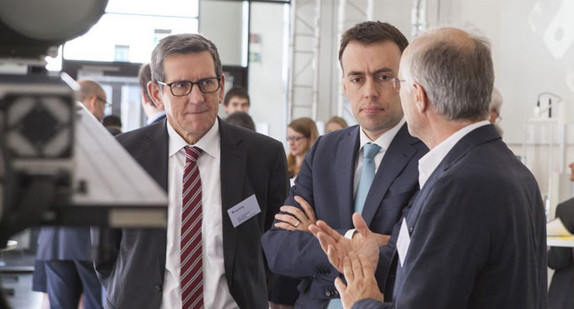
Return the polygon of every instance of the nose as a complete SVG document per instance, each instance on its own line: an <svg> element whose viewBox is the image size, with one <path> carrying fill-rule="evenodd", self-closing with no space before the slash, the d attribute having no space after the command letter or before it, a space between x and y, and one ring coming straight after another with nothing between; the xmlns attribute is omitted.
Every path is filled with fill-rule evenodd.
<svg viewBox="0 0 574 309"><path fill-rule="evenodd" d="M190 93L188 96L190 102L193 103L198 104L204 102L205 100L204 94L200 90L198 85L193 85Z"/></svg>
<svg viewBox="0 0 574 309"><path fill-rule="evenodd" d="M378 86L374 78L370 77L366 79L363 89L365 99L368 99L373 100L379 97L379 90L377 86Z"/></svg>

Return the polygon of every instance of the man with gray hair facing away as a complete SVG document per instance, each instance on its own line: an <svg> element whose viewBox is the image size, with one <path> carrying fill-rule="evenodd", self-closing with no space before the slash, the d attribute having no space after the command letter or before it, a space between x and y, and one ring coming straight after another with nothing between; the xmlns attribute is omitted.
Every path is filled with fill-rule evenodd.
<svg viewBox="0 0 574 309"><path fill-rule="evenodd" d="M494 76L490 48L485 39L454 28L442 28L424 34L412 42L404 52L400 64L399 77L394 80L395 87L400 88L401 101L410 133L419 138L430 148L429 153L419 160L419 184L421 189L407 215L403 218L396 242L396 252L390 273L394 275L394 283L387 281L383 304L383 294L376 290L373 274L376 259L369 259L368 250L346 250L340 235L323 223L310 227L328 252L331 261L343 259L347 286L338 278L336 284L346 308L490 308L546 308L547 279L545 217L540 193L534 177L501 140L500 136L488 121L488 107L493 86ZM370 240L370 244L376 248L375 240L359 215L354 213L354 221L363 241Z"/></svg>

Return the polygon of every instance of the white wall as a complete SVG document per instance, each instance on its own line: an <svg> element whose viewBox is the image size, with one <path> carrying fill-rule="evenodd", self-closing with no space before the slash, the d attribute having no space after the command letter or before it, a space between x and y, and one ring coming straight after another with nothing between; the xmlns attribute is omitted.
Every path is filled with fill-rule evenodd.
<svg viewBox="0 0 574 309"><path fill-rule="evenodd" d="M263 3L251 3L251 34L257 36L259 41L250 43L251 58L248 77L249 81L249 91L251 102L250 114L258 125L264 123L267 127L269 136L284 142L286 134L286 66L288 42L288 32L289 6L281 4Z"/></svg>

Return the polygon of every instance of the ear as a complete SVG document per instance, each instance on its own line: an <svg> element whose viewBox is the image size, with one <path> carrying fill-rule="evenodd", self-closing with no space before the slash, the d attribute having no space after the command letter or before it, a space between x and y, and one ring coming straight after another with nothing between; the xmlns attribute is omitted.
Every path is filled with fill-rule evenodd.
<svg viewBox="0 0 574 309"><path fill-rule="evenodd" d="M222 103L224 99L225 85L225 76L223 73L220 78L221 78L220 83L220 88L218 97L219 101L219 104L223 104Z"/></svg>
<svg viewBox="0 0 574 309"><path fill-rule="evenodd" d="M159 87L157 83L150 81L149 81L147 85L147 90L152 100L153 100L157 107L161 106L163 107L164 106L163 102L161 98Z"/></svg>
<svg viewBox="0 0 574 309"><path fill-rule="evenodd" d="M417 111L422 114L422 113L426 112L429 107L430 101L429 103L428 98L424 89L420 84L415 82L413 85L415 98L415 104L417 108Z"/></svg>

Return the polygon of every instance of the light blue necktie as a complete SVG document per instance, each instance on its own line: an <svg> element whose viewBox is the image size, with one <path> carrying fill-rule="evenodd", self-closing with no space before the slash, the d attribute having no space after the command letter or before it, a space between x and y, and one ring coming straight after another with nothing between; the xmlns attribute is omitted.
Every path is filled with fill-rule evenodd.
<svg viewBox="0 0 574 309"><path fill-rule="evenodd" d="M378 144L368 143L363 146L363 160L360 175L360 179L358 185L355 201L354 208L355 212L362 213L362 212L366 198L375 175L375 166L373 158L378 153L381 148ZM331 299L328 306L328 309L342 309L343 307L340 298Z"/></svg>
<svg viewBox="0 0 574 309"><path fill-rule="evenodd" d="M373 158L378 153L381 148L379 145L372 143L368 143L363 146L363 159L358 186L355 198L354 208L355 212L362 213L363 207L371 185L375 176L375 166Z"/></svg>

